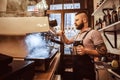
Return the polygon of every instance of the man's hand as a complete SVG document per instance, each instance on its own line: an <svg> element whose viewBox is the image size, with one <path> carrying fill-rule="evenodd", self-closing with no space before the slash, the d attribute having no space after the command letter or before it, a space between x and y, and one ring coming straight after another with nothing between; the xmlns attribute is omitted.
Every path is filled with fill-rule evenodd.
<svg viewBox="0 0 120 80"><path fill-rule="evenodd" d="M84 55L85 53L85 49L82 45L78 45L76 48L77 54L80 55Z"/></svg>
<svg viewBox="0 0 120 80"><path fill-rule="evenodd" d="M59 36L63 36L64 35L64 31L61 30L56 33L58 37Z"/></svg>

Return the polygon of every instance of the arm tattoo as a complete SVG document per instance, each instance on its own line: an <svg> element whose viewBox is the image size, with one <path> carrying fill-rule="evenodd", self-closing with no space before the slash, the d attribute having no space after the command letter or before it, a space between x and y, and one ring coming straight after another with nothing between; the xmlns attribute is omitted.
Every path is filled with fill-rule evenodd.
<svg viewBox="0 0 120 80"><path fill-rule="evenodd" d="M100 55L103 55L107 53L107 49L104 43L102 43L100 44L95 46L97 51Z"/></svg>

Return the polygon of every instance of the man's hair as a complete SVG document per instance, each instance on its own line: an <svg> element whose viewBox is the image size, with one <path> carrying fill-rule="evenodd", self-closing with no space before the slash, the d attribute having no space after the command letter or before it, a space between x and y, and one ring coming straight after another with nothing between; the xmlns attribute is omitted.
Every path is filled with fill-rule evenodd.
<svg viewBox="0 0 120 80"><path fill-rule="evenodd" d="M83 13L85 13L88 17L88 13L85 11L79 11L74 15L77 15Z"/></svg>

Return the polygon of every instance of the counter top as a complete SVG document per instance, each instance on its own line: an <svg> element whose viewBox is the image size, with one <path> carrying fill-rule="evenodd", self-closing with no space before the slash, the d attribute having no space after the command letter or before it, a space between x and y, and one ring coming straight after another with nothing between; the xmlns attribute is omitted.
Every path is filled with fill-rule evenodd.
<svg viewBox="0 0 120 80"><path fill-rule="evenodd" d="M18 80L16 79L21 78L25 80L32 80L34 75L34 62L33 61L29 61L17 60L13 60L12 63L11 62L8 66L4 66L3 70L1 70L0 75L0 80ZM27 75L29 76L30 75L30 77L24 77ZM28 73L30 74L26 74L27 73Z"/></svg>
<svg viewBox="0 0 120 80"><path fill-rule="evenodd" d="M98 61L100 62L95 62L95 65L96 69L112 69L112 65L111 67L110 62L105 63L107 62Z"/></svg>
<svg viewBox="0 0 120 80"><path fill-rule="evenodd" d="M39 72L35 73L35 75L34 80L52 80L53 77L56 69L57 69L60 58L60 53L57 53L56 56L55 56L53 61L49 69L47 70L49 71L43 72Z"/></svg>

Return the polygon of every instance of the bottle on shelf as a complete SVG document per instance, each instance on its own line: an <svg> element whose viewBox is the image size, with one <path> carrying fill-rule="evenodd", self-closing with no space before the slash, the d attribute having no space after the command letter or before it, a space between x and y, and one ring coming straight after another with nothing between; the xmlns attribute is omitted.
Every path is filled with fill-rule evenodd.
<svg viewBox="0 0 120 80"><path fill-rule="evenodd" d="M113 4L113 10L111 14L112 19L112 23L114 23L118 21L118 14L117 13L115 4Z"/></svg>
<svg viewBox="0 0 120 80"><path fill-rule="evenodd" d="M112 14L112 23L119 21L118 20L118 18L117 11L113 11Z"/></svg>
<svg viewBox="0 0 120 80"><path fill-rule="evenodd" d="M120 5L118 8L118 19L120 22Z"/></svg>
<svg viewBox="0 0 120 80"><path fill-rule="evenodd" d="M102 28L102 19L100 17L97 22L96 20L96 25L95 26L96 28L94 29L98 30Z"/></svg>
<svg viewBox="0 0 120 80"><path fill-rule="evenodd" d="M96 8L96 10L99 6L99 3L97 3Z"/></svg>
<svg viewBox="0 0 120 80"><path fill-rule="evenodd" d="M103 16L102 27L102 28L106 27L106 18L107 17Z"/></svg>
<svg viewBox="0 0 120 80"><path fill-rule="evenodd" d="M110 11L112 9L107 8L109 9L104 9L107 11L106 18L106 24L107 26L111 24L112 22Z"/></svg>
<svg viewBox="0 0 120 80"><path fill-rule="evenodd" d="M99 29L98 21L97 19L95 25L94 29L97 30Z"/></svg>
<svg viewBox="0 0 120 80"><path fill-rule="evenodd" d="M102 10L102 11L104 15L103 16L103 21L102 22L104 28L107 24L107 14L105 13L105 9Z"/></svg>
<svg viewBox="0 0 120 80"><path fill-rule="evenodd" d="M102 4L104 0L100 0L97 4L96 7L96 9Z"/></svg>
<svg viewBox="0 0 120 80"><path fill-rule="evenodd" d="M100 4L102 4L104 0L100 0Z"/></svg>

